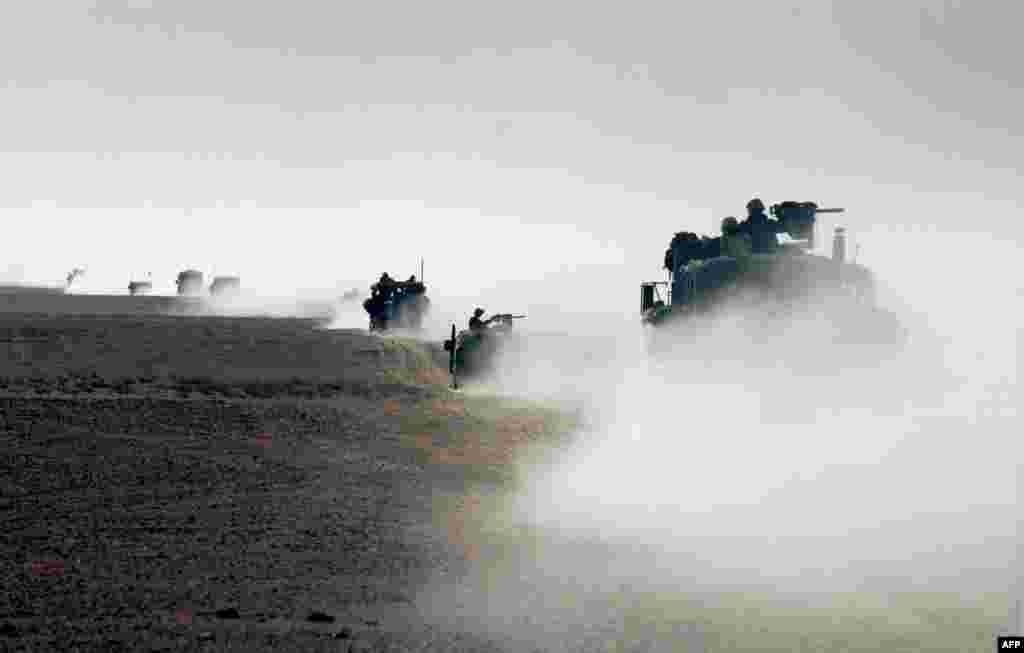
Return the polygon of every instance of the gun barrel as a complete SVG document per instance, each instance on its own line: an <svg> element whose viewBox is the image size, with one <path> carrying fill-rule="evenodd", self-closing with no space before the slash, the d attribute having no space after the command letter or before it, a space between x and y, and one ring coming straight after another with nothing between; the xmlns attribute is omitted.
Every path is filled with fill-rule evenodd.
<svg viewBox="0 0 1024 653"><path fill-rule="evenodd" d="M841 213L845 212L845 208L818 208L815 213Z"/></svg>

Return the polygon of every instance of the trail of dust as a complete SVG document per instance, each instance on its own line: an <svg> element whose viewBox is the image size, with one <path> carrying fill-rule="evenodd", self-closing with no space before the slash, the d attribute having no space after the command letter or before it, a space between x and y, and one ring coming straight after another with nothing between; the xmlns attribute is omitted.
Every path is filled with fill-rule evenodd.
<svg viewBox="0 0 1024 653"><path fill-rule="evenodd" d="M916 314L900 309L913 332L904 350L873 358L872 348L838 350L834 345L835 325L818 309L792 315L788 328L767 332L760 317L741 306L724 314L711 328L652 357L645 355L641 330L610 319L607 337L537 337L502 362L501 376L488 382L501 393L584 402L589 419L570 447L520 465L520 483L478 520L458 520L457 540L475 542L473 570L459 582L435 583L421 597L442 623L456 613L488 635L551 650L586 649L588 638L604 632L604 643L588 650L615 650L613 642L624 637L630 605L646 605L648 622L694 621L709 602L726 591L761 592L770 603L822 604L849 593L890 606L906 592L955 593L963 602L950 614L971 615L970 601L1010 591L1016 534L1016 461L1021 454L1016 425L1018 394L1010 367L1019 334L989 327L985 342L940 311L930 315L919 303ZM496 460L468 447L461 462L480 464ZM869 635L858 634L850 650L872 650ZM973 636L968 626L944 631L953 639ZM663 633L648 635L664 643L686 644ZM717 627L705 624L687 632L711 633ZM657 605L670 606L667 616L656 618ZM914 641L936 643L920 632ZM789 650L813 650L791 642ZM864 613L852 608L841 619ZM664 597L648 605L642 597Z"/></svg>

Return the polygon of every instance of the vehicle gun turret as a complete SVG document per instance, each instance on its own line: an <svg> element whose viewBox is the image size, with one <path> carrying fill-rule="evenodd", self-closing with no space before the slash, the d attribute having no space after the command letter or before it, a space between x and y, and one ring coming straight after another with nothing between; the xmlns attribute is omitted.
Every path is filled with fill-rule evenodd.
<svg viewBox="0 0 1024 653"><path fill-rule="evenodd" d="M823 213L840 213L845 212L845 208L819 208L815 202L805 202L785 201L771 206L770 212L776 219L778 223L778 231L787 234L794 240L806 242L806 249L813 250L815 245L815 226L817 215Z"/></svg>

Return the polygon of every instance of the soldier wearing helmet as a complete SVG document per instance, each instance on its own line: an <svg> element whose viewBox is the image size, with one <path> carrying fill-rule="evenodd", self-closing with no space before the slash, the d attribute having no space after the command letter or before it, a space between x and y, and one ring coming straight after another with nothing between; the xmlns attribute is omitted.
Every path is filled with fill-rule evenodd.
<svg viewBox="0 0 1024 653"><path fill-rule="evenodd" d="M722 220L720 245L722 255L732 257L738 259L744 259L749 256L751 249L751 239L750 234L742 230L739 221L734 217L730 216Z"/></svg>
<svg viewBox="0 0 1024 653"><path fill-rule="evenodd" d="M386 271L381 276L377 283L371 286L371 291L373 291L375 295L378 294L386 298L391 295L394 285L394 281Z"/></svg>
<svg viewBox="0 0 1024 653"><path fill-rule="evenodd" d="M774 251L777 243L776 229L770 222L765 212L765 205L760 199L755 197L746 204L748 217L740 227L742 231L749 235L753 253L765 254Z"/></svg>
<svg viewBox="0 0 1024 653"><path fill-rule="evenodd" d="M748 216L747 220L752 223L762 223L767 221L767 217L765 214L765 206L761 200L755 197L749 201L746 205Z"/></svg>
<svg viewBox="0 0 1024 653"><path fill-rule="evenodd" d="M472 316L469 321L469 327L472 332L476 333L484 329L491 320L482 320L481 316L485 313L484 309L478 307L474 311Z"/></svg>

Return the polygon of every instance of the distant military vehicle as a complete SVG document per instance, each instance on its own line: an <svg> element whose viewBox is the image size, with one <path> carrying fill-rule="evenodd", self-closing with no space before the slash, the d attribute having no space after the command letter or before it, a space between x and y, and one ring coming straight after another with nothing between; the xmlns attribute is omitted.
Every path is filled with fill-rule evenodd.
<svg viewBox="0 0 1024 653"><path fill-rule="evenodd" d="M378 282L371 287L371 296L363 302L363 307L370 315L370 331L383 331L391 329L420 329L424 318L429 309L430 302L426 294L426 286L414 276L403 282L396 281L385 273Z"/></svg>
<svg viewBox="0 0 1024 653"><path fill-rule="evenodd" d="M194 296L202 294L203 290L203 276L202 272L192 269L181 271L176 279L177 291L179 296Z"/></svg>
<svg viewBox="0 0 1024 653"><path fill-rule="evenodd" d="M240 292L240 281L239 277L231 276L219 276L214 278L210 286L209 291L211 296L220 297L228 297L236 295Z"/></svg>
<svg viewBox="0 0 1024 653"><path fill-rule="evenodd" d="M731 217L723 220L721 234L713 238L689 232L677 232L665 254L663 266L670 276L667 282L648 281L641 284L641 322L659 332L669 325L685 328L699 326L725 306L753 308L758 318L777 318L774 325L787 329L786 318L801 307L813 306L831 319L837 329L829 335L834 343L902 344L907 334L895 317L875 305L875 283L872 273L864 266L847 260L845 228L835 228L831 258L814 254L816 215L823 213L841 213L844 209L820 208L816 203L787 201L770 207L771 217L765 215L763 202L756 198L747 204L748 218L741 222ZM778 237L783 234L789 238L784 241Z"/></svg>
<svg viewBox="0 0 1024 653"><path fill-rule="evenodd" d="M527 316L503 313L494 315L482 326L457 332L456 325L452 324L451 337L444 342L444 348L449 354L449 371L453 388L458 388L458 378L479 375L493 370L497 354L502 350L515 335L513 328L515 320L522 319Z"/></svg>
<svg viewBox="0 0 1024 653"><path fill-rule="evenodd" d="M152 290L152 283L147 280L145 281L130 281L128 286L129 294L133 296L149 294Z"/></svg>

